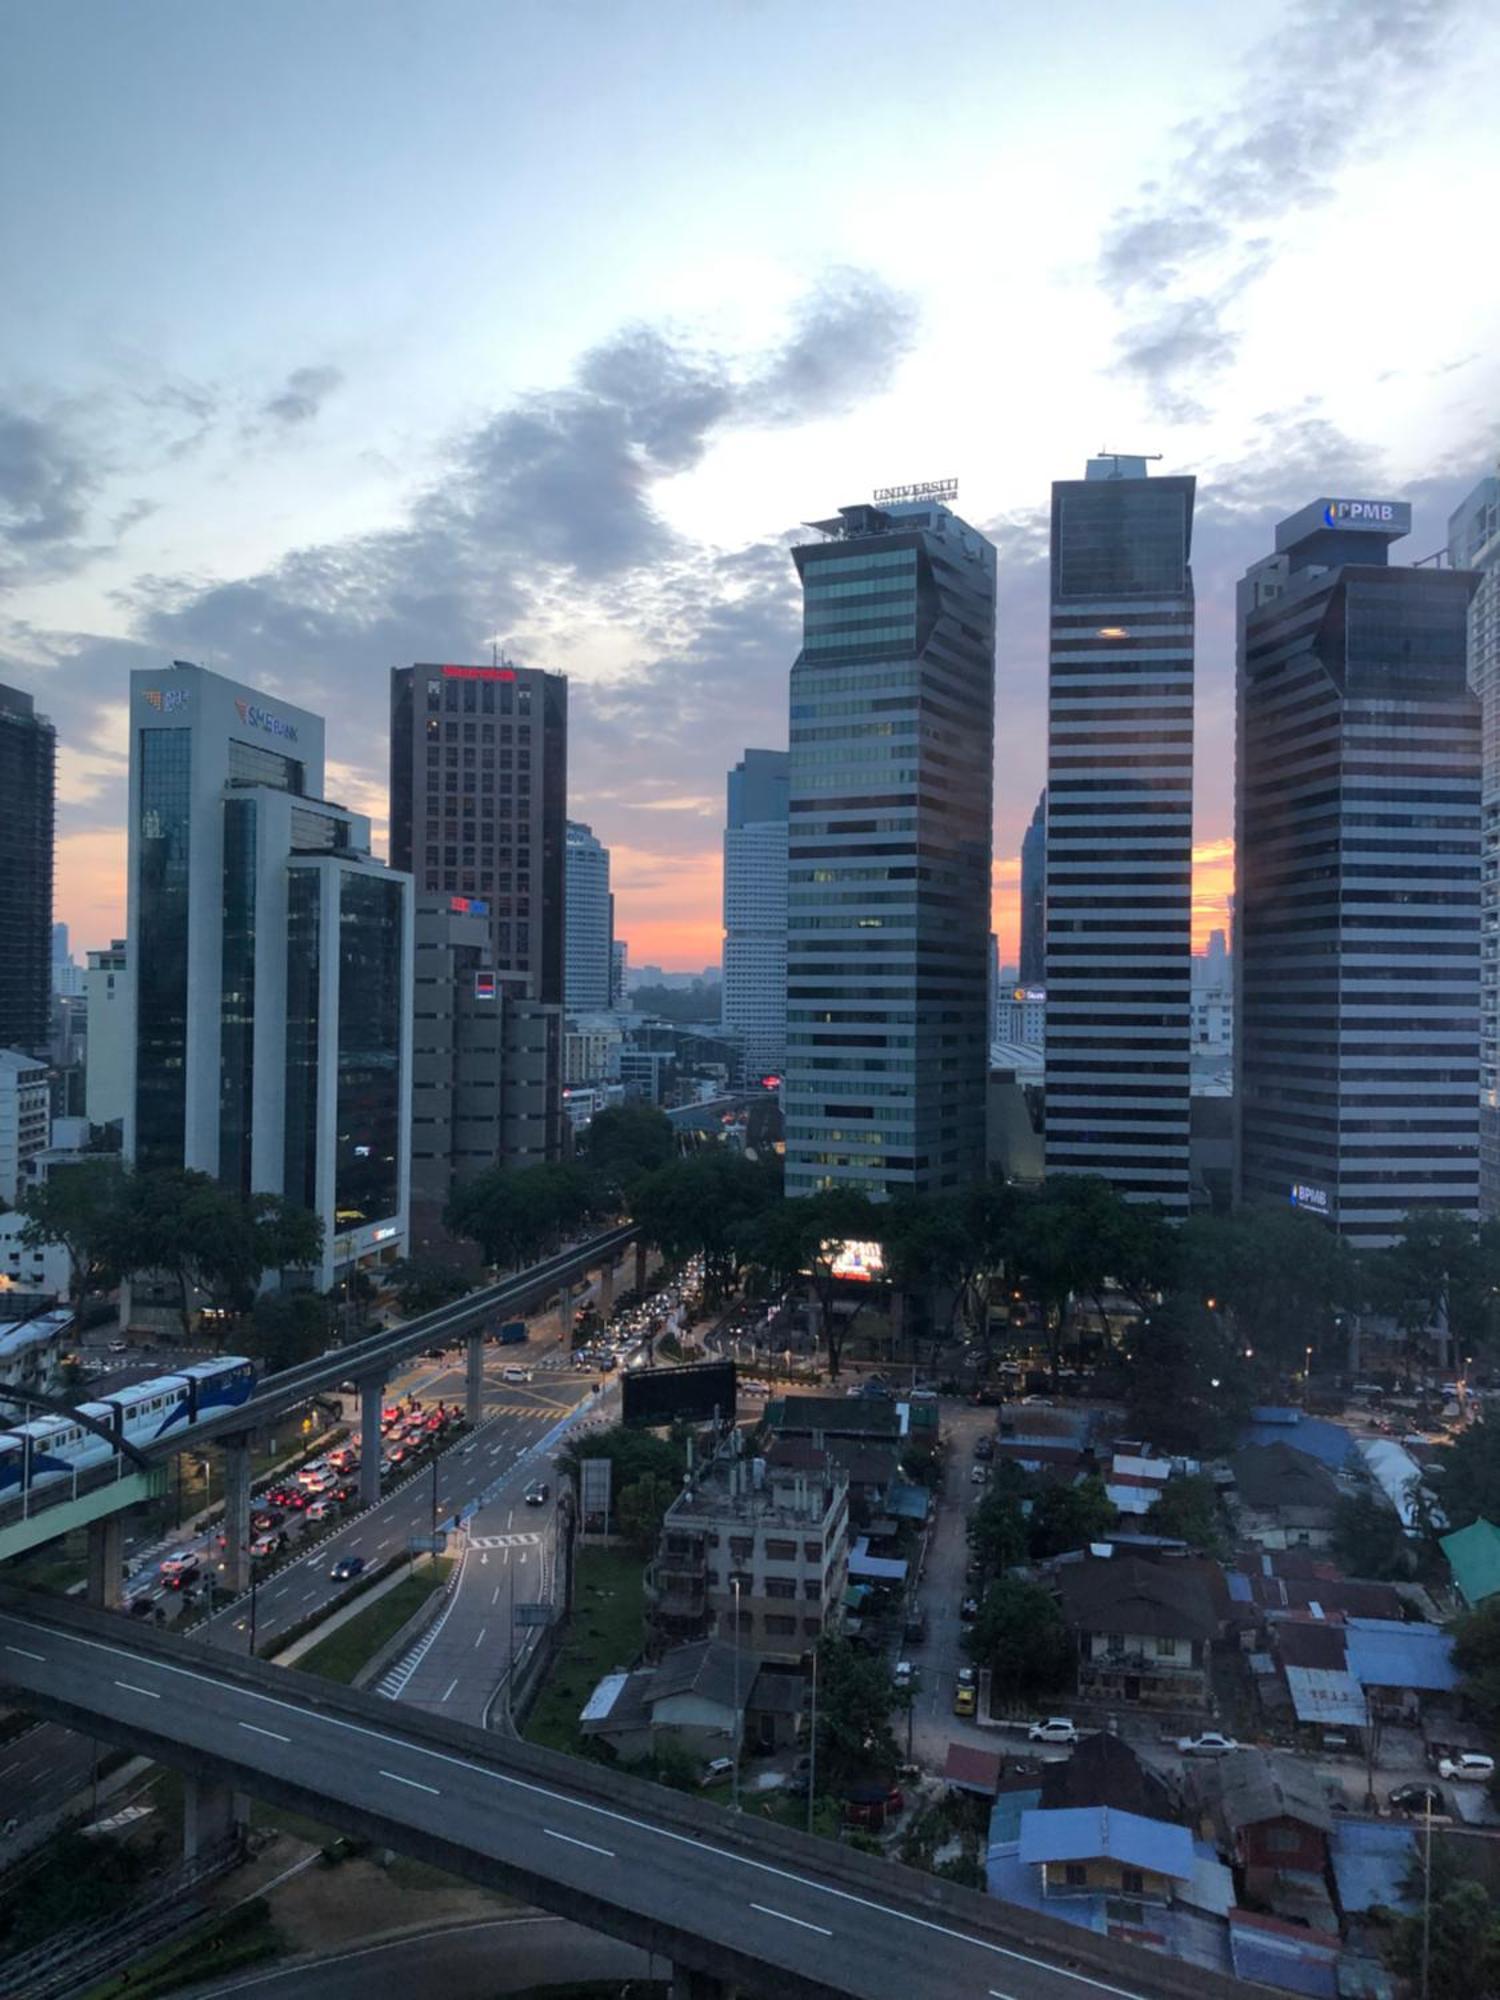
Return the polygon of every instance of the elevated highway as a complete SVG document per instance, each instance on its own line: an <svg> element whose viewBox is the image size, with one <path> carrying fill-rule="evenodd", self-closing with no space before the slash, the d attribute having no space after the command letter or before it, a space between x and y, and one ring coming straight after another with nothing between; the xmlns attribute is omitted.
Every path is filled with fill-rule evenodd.
<svg viewBox="0 0 1500 2000"><path fill-rule="evenodd" d="M1258 1989L1006 1905L915 1871L717 1808L589 1763L501 1738L252 1660L229 1659L68 1602L0 1588L0 1675L26 1707L186 1771L194 1825L208 1818L210 1788L245 1790L668 1958L699 1993L727 1984L780 2000L910 2000L920 1994L981 2000L1248 2000Z"/></svg>

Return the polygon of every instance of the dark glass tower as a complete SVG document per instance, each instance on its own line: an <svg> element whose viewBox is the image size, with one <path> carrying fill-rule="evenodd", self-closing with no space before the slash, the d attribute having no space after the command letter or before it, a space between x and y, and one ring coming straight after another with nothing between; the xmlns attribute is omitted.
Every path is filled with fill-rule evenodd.
<svg viewBox="0 0 1500 2000"><path fill-rule="evenodd" d="M793 550L804 589L804 643L791 673L787 955L786 1188L792 1196L839 1183L880 1195L958 1187L984 1174L994 695L995 555L993 545L936 499L852 507L814 526L821 539Z"/></svg>
<svg viewBox="0 0 1500 2000"><path fill-rule="evenodd" d="M1045 982L1045 933L1046 807L1047 795L1044 788L1022 842L1020 865L1020 935L1018 979L1023 986L1038 987Z"/></svg>
<svg viewBox="0 0 1500 2000"><path fill-rule="evenodd" d="M32 696L0 684L0 1046L45 1058L49 1041L50 1017L54 848L55 733L50 721L36 715Z"/></svg>
<svg viewBox="0 0 1500 2000"><path fill-rule="evenodd" d="M1236 1037L1239 1196L1292 1204L1324 1219L1362 1248L1391 1243L1410 1211L1436 1207L1477 1215L1480 1042L1481 864L1481 703L1467 683L1467 611L1479 578L1466 570L1388 565L1387 545L1410 530L1404 503L1320 499L1277 527L1275 553L1253 567L1239 585L1237 818Z"/></svg>
<svg viewBox="0 0 1500 2000"><path fill-rule="evenodd" d="M1191 476L1147 478L1145 460L1107 457L1089 462L1085 480L1054 483L1052 508L1049 748L1046 829L1046 1173L1100 1174L1128 1200L1161 1202L1175 1216L1189 1208L1190 975L1194 624L1191 536L1195 483Z"/></svg>

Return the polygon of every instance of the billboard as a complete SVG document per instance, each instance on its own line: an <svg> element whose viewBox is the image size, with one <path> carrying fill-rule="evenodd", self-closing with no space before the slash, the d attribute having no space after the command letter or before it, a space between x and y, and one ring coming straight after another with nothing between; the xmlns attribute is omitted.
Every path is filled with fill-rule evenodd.
<svg viewBox="0 0 1500 2000"><path fill-rule="evenodd" d="M722 1421L732 1421L736 1414L736 1364L716 1361L669 1368L642 1368L626 1373L622 1385L624 1424L649 1427L669 1424L678 1420L707 1422L717 1416Z"/></svg>
<svg viewBox="0 0 1500 2000"><path fill-rule="evenodd" d="M612 1497L612 1459L602 1457L582 1460L580 1466L580 1510L584 1532L607 1533Z"/></svg>
<svg viewBox="0 0 1500 2000"><path fill-rule="evenodd" d="M885 1274L883 1246L877 1241L845 1240L841 1242L823 1242L820 1253L828 1260L830 1273L835 1278L871 1282L882 1280Z"/></svg>

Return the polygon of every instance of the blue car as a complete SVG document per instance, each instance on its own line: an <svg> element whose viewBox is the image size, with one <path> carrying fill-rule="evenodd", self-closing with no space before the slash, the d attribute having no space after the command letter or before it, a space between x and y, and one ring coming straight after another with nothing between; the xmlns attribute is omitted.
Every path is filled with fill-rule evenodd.
<svg viewBox="0 0 1500 2000"><path fill-rule="evenodd" d="M358 1577L366 1567L365 1559L358 1555L349 1555L338 1560L333 1566L330 1572L330 1579L336 1581L345 1581Z"/></svg>

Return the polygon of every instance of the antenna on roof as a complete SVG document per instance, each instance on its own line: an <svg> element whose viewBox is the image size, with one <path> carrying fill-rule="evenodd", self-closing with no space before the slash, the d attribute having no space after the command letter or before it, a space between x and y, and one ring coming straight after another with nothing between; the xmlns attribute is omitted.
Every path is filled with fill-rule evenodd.
<svg viewBox="0 0 1500 2000"><path fill-rule="evenodd" d="M1110 450L1102 447L1096 455L1100 458L1105 458L1117 461L1124 458L1134 458L1141 459L1151 462L1159 462L1164 456L1160 453L1153 454L1137 452L1125 453Z"/></svg>

